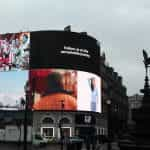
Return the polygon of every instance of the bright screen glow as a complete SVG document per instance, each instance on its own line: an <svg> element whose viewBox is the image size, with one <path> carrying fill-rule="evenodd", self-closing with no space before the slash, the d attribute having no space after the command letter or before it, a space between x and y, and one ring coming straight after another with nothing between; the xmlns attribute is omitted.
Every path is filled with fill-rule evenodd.
<svg viewBox="0 0 150 150"><path fill-rule="evenodd" d="M0 35L0 71L5 71L16 70L20 69L19 70L29 69L29 58L30 40L30 33L28 32L21 32L23 33L4 34Z"/></svg>
<svg viewBox="0 0 150 150"><path fill-rule="evenodd" d="M8 106L8 108L11 107L16 107L21 108L21 100L24 99L25 101L25 94L24 87L28 79L28 71L12 71L8 72L0 72L0 103L1 106Z"/></svg>
<svg viewBox="0 0 150 150"><path fill-rule="evenodd" d="M96 75L95 74L81 71L74 70L60 69L31 69L29 75L29 79L31 86L32 93L34 93L34 100L33 109L36 110L62 110L60 109L69 110L75 110L86 111L101 112L101 90L100 92L101 87L100 78Z"/></svg>

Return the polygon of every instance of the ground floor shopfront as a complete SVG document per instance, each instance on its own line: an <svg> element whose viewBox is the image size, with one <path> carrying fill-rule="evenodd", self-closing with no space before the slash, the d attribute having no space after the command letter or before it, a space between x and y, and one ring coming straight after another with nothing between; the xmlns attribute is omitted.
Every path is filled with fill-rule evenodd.
<svg viewBox="0 0 150 150"><path fill-rule="evenodd" d="M59 131L62 131L63 136L73 136L78 135L82 137L92 136L103 135L107 135L107 122L105 118L102 114L89 112L83 112L63 111L65 112L59 111L34 111L33 114L33 133L37 133L42 135L43 136L48 138L52 137L57 138L59 139L61 135L60 134L61 132Z"/></svg>
<svg viewBox="0 0 150 150"><path fill-rule="evenodd" d="M46 138L51 138L60 139L61 135L60 132L64 136L69 136L71 137L77 135L84 138L87 137L91 137L101 135L107 135L107 121L104 115L99 113L86 112L70 111L63 112L61 111L32 111L28 112L28 124L27 137L27 141L32 142L33 138L33 135L38 134ZM10 142L14 142L23 141L24 133L24 112L23 110L19 111L15 110L16 111L2 110L4 111L0 111L0 118L1 122L0 127L0 141Z"/></svg>

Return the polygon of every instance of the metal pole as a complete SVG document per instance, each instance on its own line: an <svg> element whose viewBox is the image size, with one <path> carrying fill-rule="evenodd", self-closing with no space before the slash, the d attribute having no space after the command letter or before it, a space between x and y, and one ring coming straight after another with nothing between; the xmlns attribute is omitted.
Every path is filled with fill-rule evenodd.
<svg viewBox="0 0 150 150"><path fill-rule="evenodd" d="M61 122L59 122L60 134L60 145L61 143L60 147L61 145L60 150L63 150L62 139L62 131L61 126ZM60 119L60 121L61 121L61 120Z"/></svg>
<svg viewBox="0 0 150 150"><path fill-rule="evenodd" d="M60 121L60 132L61 144L61 150L63 150L63 140L62 137L63 139L62 132L62 126Z"/></svg>
<svg viewBox="0 0 150 150"><path fill-rule="evenodd" d="M26 100L25 104L24 117L24 150L27 150L27 108L28 110L27 101L28 101L27 98L27 92L26 94Z"/></svg>
<svg viewBox="0 0 150 150"><path fill-rule="evenodd" d="M109 100L107 104L107 122L108 136L108 150L111 150L111 123L110 125L111 121L111 116L110 118L111 113L110 109L111 101Z"/></svg>
<svg viewBox="0 0 150 150"><path fill-rule="evenodd" d="M63 139L62 126L62 122L60 122L60 130L61 144L61 150L63 150ZM61 120L63 116L64 103L64 100L61 100Z"/></svg>
<svg viewBox="0 0 150 150"><path fill-rule="evenodd" d="M24 118L24 150L27 150L27 130L28 122L27 118L28 112L28 106L29 98L30 86L28 81L27 81L24 87L25 93L25 103Z"/></svg>

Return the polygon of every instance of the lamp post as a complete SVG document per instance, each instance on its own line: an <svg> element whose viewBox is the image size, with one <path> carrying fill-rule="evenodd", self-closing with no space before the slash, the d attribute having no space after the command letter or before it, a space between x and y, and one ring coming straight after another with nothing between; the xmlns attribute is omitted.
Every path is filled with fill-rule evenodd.
<svg viewBox="0 0 150 150"><path fill-rule="evenodd" d="M61 146L61 150L63 150L63 139L62 126L62 122L61 121L63 116L64 106L64 100L61 100L61 119L59 123L60 132Z"/></svg>
<svg viewBox="0 0 150 150"><path fill-rule="evenodd" d="M25 93L25 102L24 115L24 150L27 150L27 129L28 121L27 123L28 119L27 121L28 108L29 96L29 91L30 89L28 81L24 87Z"/></svg>
<svg viewBox="0 0 150 150"><path fill-rule="evenodd" d="M111 125L110 122L111 124L111 119L110 114L111 116L111 109L110 111L111 107L110 108L111 104L111 100L107 100L106 102L107 106L107 124L108 138L108 150L111 150Z"/></svg>

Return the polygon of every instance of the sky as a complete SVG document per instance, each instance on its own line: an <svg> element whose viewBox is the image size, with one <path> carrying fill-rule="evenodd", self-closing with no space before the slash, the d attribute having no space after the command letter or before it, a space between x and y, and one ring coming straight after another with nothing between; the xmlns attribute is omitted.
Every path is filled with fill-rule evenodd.
<svg viewBox="0 0 150 150"><path fill-rule="evenodd" d="M90 35L94 37L101 42L101 48L102 52L105 52L107 61L111 67L123 77L123 83L127 88L127 93L129 96L139 92L139 91L144 85L144 67L143 60L142 49L145 49L150 55L150 44L149 40L150 32L150 0L11 0L13 1L7 0L1 0L0 3L1 8L0 11L0 33L15 32L24 31L47 30L63 30L64 26L71 25L72 27L72 31L79 32L86 31Z"/></svg>

